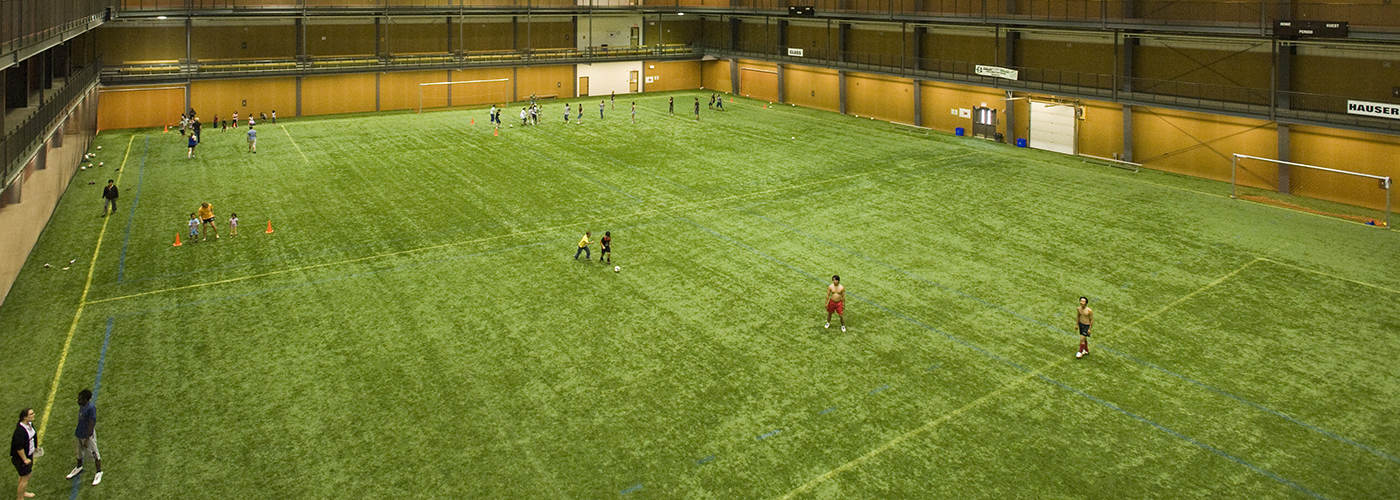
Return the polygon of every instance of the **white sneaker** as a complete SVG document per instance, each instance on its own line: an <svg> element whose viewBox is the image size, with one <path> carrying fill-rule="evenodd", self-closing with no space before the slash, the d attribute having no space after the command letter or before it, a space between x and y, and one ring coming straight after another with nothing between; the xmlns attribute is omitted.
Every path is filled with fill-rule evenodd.
<svg viewBox="0 0 1400 500"><path fill-rule="evenodd" d="M101 482L103 473L99 471L95 475L92 484L94 486L98 485Z"/></svg>
<svg viewBox="0 0 1400 500"><path fill-rule="evenodd" d="M825 322L824 328L825 328L829 329L830 325L830 324L828 321L826 324Z"/></svg>
<svg viewBox="0 0 1400 500"><path fill-rule="evenodd" d="M1084 351L1080 351L1076 353L1076 358L1082 358L1083 354L1084 356Z"/></svg>
<svg viewBox="0 0 1400 500"><path fill-rule="evenodd" d="M841 326L841 330L842 332L846 332L847 331L845 325Z"/></svg>
<svg viewBox="0 0 1400 500"><path fill-rule="evenodd" d="M66 475L66 479L71 479L79 475L83 471L83 467L76 467Z"/></svg>

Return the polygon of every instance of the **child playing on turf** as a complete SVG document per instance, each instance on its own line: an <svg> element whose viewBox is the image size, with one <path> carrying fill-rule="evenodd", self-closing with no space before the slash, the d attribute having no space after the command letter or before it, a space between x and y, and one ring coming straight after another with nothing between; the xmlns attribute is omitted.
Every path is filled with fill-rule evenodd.
<svg viewBox="0 0 1400 500"><path fill-rule="evenodd" d="M189 215L190 219L188 224L189 226L189 238L191 243L196 242L199 236L199 232L198 231L200 222L195 213Z"/></svg>
<svg viewBox="0 0 1400 500"><path fill-rule="evenodd" d="M232 212L229 219L229 223L230 231L231 235L237 235L238 221L237 214Z"/></svg>

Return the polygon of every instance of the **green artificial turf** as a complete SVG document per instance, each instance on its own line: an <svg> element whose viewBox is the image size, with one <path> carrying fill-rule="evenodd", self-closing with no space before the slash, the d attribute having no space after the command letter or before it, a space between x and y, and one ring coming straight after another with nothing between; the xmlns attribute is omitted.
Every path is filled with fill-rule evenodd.
<svg viewBox="0 0 1400 500"><path fill-rule="evenodd" d="M106 167L78 173L0 311L1 408L37 407L41 420L61 362L62 371L30 490L48 498L68 496L76 392L97 384L105 482L77 487L79 498L1394 498L1400 495L1400 310L1400 234L1371 227L1227 198L1230 185L1150 171L1128 172L1046 153L829 113L739 99L695 122L688 113L693 93L639 95L637 124L620 105L601 121L588 103L583 125L561 124L562 103L548 101L541 126L489 129L483 110L292 119L260 126L258 154L247 154L243 130L207 130L196 158L188 161L182 137L154 130L106 131L97 138ZM822 328L825 285L838 273L849 291L846 332ZM1091 356L1075 360L1074 308L1080 295L1091 297L1097 320ZM184 237L188 215L203 201L214 204L222 238L195 243ZM614 264L571 258L584 230L614 233ZM123 195L117 216L98 218L101 184L119 176ZM664 112L669 95L684 104L676 117ZM231 211L243 222L236 237L225 226Z"/></svg>

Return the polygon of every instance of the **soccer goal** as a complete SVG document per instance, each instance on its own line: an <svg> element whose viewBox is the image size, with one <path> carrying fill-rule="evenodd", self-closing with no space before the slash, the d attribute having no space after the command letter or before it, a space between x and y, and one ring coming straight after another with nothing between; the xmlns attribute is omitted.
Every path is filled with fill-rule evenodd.
<svg viewBox="0 0 1400 500"><path fill-rule="evenodd" d="M501 105L509 101L510 81L509 77L499 79L423 83L419 84L419 99L418 112L420 113L425 109L496 104Z"/></svg>
<svg viewBox="0 0 1400 500"><path fill-rule="evenodd" d="M1234 154L1232 160L1232 198L1248 200L1315 214L1342 218L1380 227L1390 227L1391 215L1391 178L1312 165L1240 154Z"/></svg>

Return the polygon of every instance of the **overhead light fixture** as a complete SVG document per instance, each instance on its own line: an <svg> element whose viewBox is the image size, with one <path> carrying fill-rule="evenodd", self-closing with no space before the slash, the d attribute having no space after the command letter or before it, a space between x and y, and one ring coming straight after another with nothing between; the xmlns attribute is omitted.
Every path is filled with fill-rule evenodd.
<svg viewBox="0 0 1400 500"><path fill-rule="evenodd" d="M678 16L682 16L685 14L682 12L677 13Z"/></svg>
<svg viewBox="0 0 1400 500"><path fill-rule="evenodd" d="M167 16L162 16L164 15L156 17L159 20L163 20L167 19Z"/></svg>

